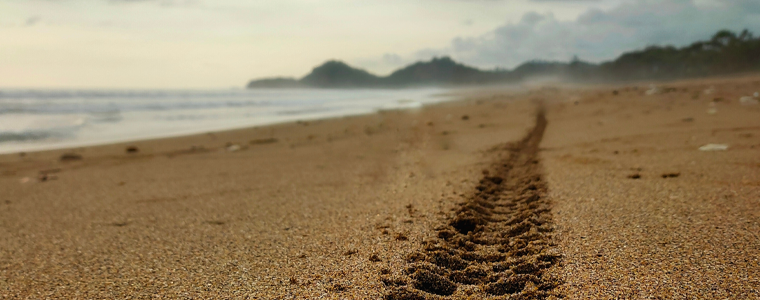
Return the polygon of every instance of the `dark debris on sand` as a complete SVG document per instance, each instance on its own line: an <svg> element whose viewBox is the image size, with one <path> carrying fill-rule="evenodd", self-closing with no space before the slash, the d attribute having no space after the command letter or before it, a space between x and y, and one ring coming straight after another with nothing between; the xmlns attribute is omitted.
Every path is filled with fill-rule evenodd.
<svg viewBox="0 0 760 300"><path fill-rule="evenodd" d="M66 162L71 161L78 161L83 159L82 155L75 153L65 153L60 156L60 161Z"/></svg>
<svg viewBox="0 0 760 300"><path fill-rule="evenodd" d="M409 256L403 279L387 279L383 281L389 289L384 299L393 300L486 298L501 299L542 299L562 297L553 291L561 282L545 274L547 269L556 264L561 257L553 249L551 241L553 228L550 202L547 198L547 186L542 177L538 158L539 144L546 126L546 120L542 112L537 115L536 126L523 140L504 149L509 155L494 164L490 170L484 171L478 186L466 199L455 214L449 218L448 224L438 227L438 240L424 243L422 250Z"/></svg>

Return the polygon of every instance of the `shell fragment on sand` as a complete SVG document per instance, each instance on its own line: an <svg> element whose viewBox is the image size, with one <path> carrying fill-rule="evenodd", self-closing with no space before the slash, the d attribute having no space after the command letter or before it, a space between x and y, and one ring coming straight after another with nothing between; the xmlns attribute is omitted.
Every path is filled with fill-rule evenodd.
<svg viewBox="0 0 760 300"><path fill-rule="evenodd" d="M756 99L755 97L745 96L744 96L739 99L739 100L742 105L753 105L758 104L758 99ZM756 92L755 94L757 94Z"/></svg>
<svg viewBox="0 0 760 300"><path fill-rule="evenodd" d="M708 114L713 115L717 114L717 112L716 101L715 103L714 101L709 103L707 111Z"/></svg>
<svg viewBox="0 0 760 300"><path fill-rule="evenodd" d="M659 89L653 84L651 84L649 89L644 93L649 96L659 93Z"/></svg>
<svg viewBox="0 0 760 300"><path fill-rule="evenodd" d="M697 150L704 151L724 151L728 149L730 147L726 144L707 144L702 146Z"/></svg>

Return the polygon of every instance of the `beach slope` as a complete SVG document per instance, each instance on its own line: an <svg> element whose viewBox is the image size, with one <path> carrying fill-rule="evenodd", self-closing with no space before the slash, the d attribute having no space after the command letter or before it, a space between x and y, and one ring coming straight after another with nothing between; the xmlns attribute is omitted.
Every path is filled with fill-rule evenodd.
<svg viewBox="0 0 760 300"><path fill-rule="evenodd" d="M294 123L123 144L0 156L0 299L50 298L138 298L359 299L566 298L623 299L758 298L760 266L760 106L738 100L760 89L760 77L748 77L612 86L538 87L457 91L461 101L433 105L414 110L384 111L378 114ZM701 151L706 144L726 144L727 150Z"/></svg>

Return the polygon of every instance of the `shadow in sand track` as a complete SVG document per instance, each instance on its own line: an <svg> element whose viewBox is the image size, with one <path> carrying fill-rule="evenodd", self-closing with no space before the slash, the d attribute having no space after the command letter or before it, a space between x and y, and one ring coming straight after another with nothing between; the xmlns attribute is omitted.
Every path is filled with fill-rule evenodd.
<svg viewBox="0 0 760 300"><path fill-rule="evenodd" d="M446 223L438 227L438 240L424 243L421 250L409 256L407 268L403 271L405 278L384 278L383 282L390 288L384 299L460 299L464 298L521 299L544 299L552 296L559 297L553 290L561 282L546 275L546 269L557 263L560 257L552 248L551 240L552 228L551 206L547 196L547 186L541 175L541 167L538 157L539 145L547 124L543 109L537 114L535 127L520 141L501 148L505 155L494 163L484 174L476 188L469 194L453 216L449 216Z"/></svg>

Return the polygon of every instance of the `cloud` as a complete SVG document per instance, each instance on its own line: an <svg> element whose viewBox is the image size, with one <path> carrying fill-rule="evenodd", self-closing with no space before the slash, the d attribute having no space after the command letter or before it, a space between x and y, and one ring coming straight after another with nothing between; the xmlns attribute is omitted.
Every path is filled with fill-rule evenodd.
<svg viewBox="0 0 760 300"><path fill-rule="evenodd" d="M199 1L195 0L106 0L109 2L115 4L125 4L148 3L152 3L157 4L161 6L167 7L184 6L191 6L199 4Z"/></svg>
<svg viewBox="0 0 760 300"><path fill-rule="evenodd" d="M534 59L567 61L576 54L582 59L596 62L612 59L624 52L654 44L669 44L681 46L700 39L706 39L720 29L740 30L746 28L757 33L760 29L760 0L715 0L706 4L688 0L657 1L651 0L636 0L625 2L608 10L590 9L571 22L559 20L551 13L528 12L517 22L505 24L481 36L455 38L448 47L438 50L425 49L413 55L418 56L448 54L460 61L482 67L513 67L523 62Z"/></svg>
<svg viewBox="0 0 760 300"><path fill-rule="evenodd" d="M397 54L393 53L387 53L382 56L382 61L384 62L382 63L399 65L405 63L405 62L401 56Z"/></svg>
<svg viewBox="0 0 760 300"><path fill-rule="evenodd" d="M583 2L599 2L602 0L529 0L532 2L555 2L564 3Z"/></svg>
<svg viewBox="0 0 760 300"><path fill-rule="evenodd" d="M25 26L33 26L37 24L41 21L41 18L38 16L34 16L27 18L25 22L24 21Z"/></svg>

